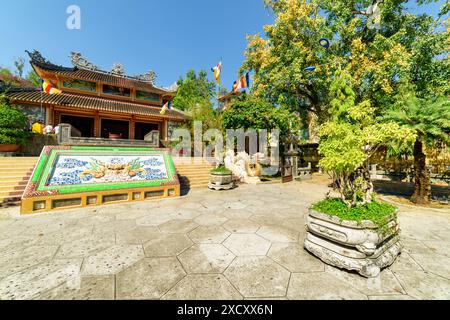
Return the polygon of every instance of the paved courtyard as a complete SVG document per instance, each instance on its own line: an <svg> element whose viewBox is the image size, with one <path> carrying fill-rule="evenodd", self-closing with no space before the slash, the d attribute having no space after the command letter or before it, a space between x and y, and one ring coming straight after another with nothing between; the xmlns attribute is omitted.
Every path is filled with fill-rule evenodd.
<svg viewBox="0 0 450 320"><path fill-rule="evenodd" d="M218 192L207 190L195 190L181 199L107 206L20 217L17 208L0 209L0 299L273 299L450 299L450 211L400 207L400 220L405 248L403 254L391 268L384 270L379 278L369 280L325 265L305 251L302 245L305 234L305 215L309 204L322 198L328 190L324 183L308 182L255 186L242 186L232 191Z"/></svg>

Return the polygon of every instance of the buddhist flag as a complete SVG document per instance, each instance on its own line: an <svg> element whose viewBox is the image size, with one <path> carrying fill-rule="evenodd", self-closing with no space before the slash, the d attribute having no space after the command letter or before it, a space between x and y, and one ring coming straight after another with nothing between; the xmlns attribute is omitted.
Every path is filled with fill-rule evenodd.
<svg viewBox="0 0 450 320"><path fill-rule="evenodd" d="M53 87L51 83L45 80L42 80L42 86L43 92L44 92L51 95L56 94L61 94L62 92L62 91L58 89Z"/></svg>
<svg viewBox="0 0 450 320"><path fill-rule="evenodd" d="M249 88L250 84L250 78L249 73L246 73L246 75L242 76L239 80L235 81L233 85L233 91L236 92L240 90L241 89Z"/></svg>
<svg viewBox="0 0 450 320"><path fill-rule="evenodd" d="M221 61L218 65L211 69L214 75L214 77L219 86L220 86L220 78L222 66L222 62Z"/></svg>
<svg viewBox="0 0 450 320"><path fill-rule="evenodd" d="M166 103L162 108L160 112L161 115L163 115L168 111L166 110L171 110L172 106L172 102L170 101Z"/></svg>

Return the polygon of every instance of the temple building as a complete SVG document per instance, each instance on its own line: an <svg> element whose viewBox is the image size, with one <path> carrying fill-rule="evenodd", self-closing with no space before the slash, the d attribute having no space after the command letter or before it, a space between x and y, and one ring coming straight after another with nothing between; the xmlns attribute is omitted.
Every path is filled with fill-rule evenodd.
<svg viewBox="0 0 450 320"><path fill-rule="evenodd" d="M161 113L163 106L175 97L177 89L175 85L170 88L163 88L155 85L156 74L152 71L142 75L133 77L125 75L123 68L120 64L115 64L110 72L101 70L85 59L78 53L72 53L71 60L74 67L64 67L53 64L47 60L38 51L28 52L30 59L30 64L37 74L53 88L59 90L54 94L47 93L40 90L23 90L7 94L13 104L27 115L31 121L39 121L47 125L57 126L62 124L71 126L71 134L80 140L80 145L89 141L98 144L107 143L111 141L122 141L125 145L127 140L130 145L146 144L150 133L156 134L157 147L163 147L167 145L169 132L189 117L181 111L173 108ZM77 144L72 141L70 144Z"/></svg>

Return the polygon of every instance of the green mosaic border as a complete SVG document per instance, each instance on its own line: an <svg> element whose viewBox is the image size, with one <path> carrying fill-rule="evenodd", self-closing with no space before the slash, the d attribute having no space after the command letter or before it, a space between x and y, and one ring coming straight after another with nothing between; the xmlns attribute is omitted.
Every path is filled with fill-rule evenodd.
<svg viewBox="0 0 450 320"><path fill-rule="evenodd" d="M39 183L35 191L57 191L61 194L102 191L136 188L140 188L160 186L164 184L176 181L176 172L174 164L170 154L166 151L152 148L128 148L106 147L72 147L69 149L51 149L49 155L42 154L32 178L32 182ZM122 155L142 156L142 152L154 155L162 155L164 159L168 175L168 179L148 181L128 182L108 183L65 186L45 186L48 179L54 163L58 155L64 154L85 155L87 152L90 155L104 155L107 151L109 155L112 152L118 152Z"/></svg>

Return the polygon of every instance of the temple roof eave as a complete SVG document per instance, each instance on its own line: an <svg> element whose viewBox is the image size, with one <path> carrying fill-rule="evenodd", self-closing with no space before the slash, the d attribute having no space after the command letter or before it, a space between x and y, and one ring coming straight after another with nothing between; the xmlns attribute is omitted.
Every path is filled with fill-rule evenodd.
<svg viewBox="0 0 450 320"><path fill-rule="evenodd" d="M128 114L164 118L177 121L183 121L189 118L185 113L176 109L168 110L165 115L161 115L160 112L161 108L128 102L125 102L95 97L91 97L66 93L52 95L38 91L24 91L20 92L12 92L5 95L14 103L44 104L58 106L66 108L67 107L75 109L84 109L108 112Z"/></svg>
<svg viewBox="0 0 450 320"><path fill-rule="evenodd" d="M151 91L166 96L172 97L176 95L177 91L156 86L150 81L141 80L136 77L132 77L124 75L119 75L97 69L82 68L77 66L71 67L65 67L54 64L42 57L42 56L37 50L31 53L27 51L30 57L30 63L38 75L41 70L73 79L93 81L118 86L140 90ZM36 71L36 68L41 69Z"/></svg>

